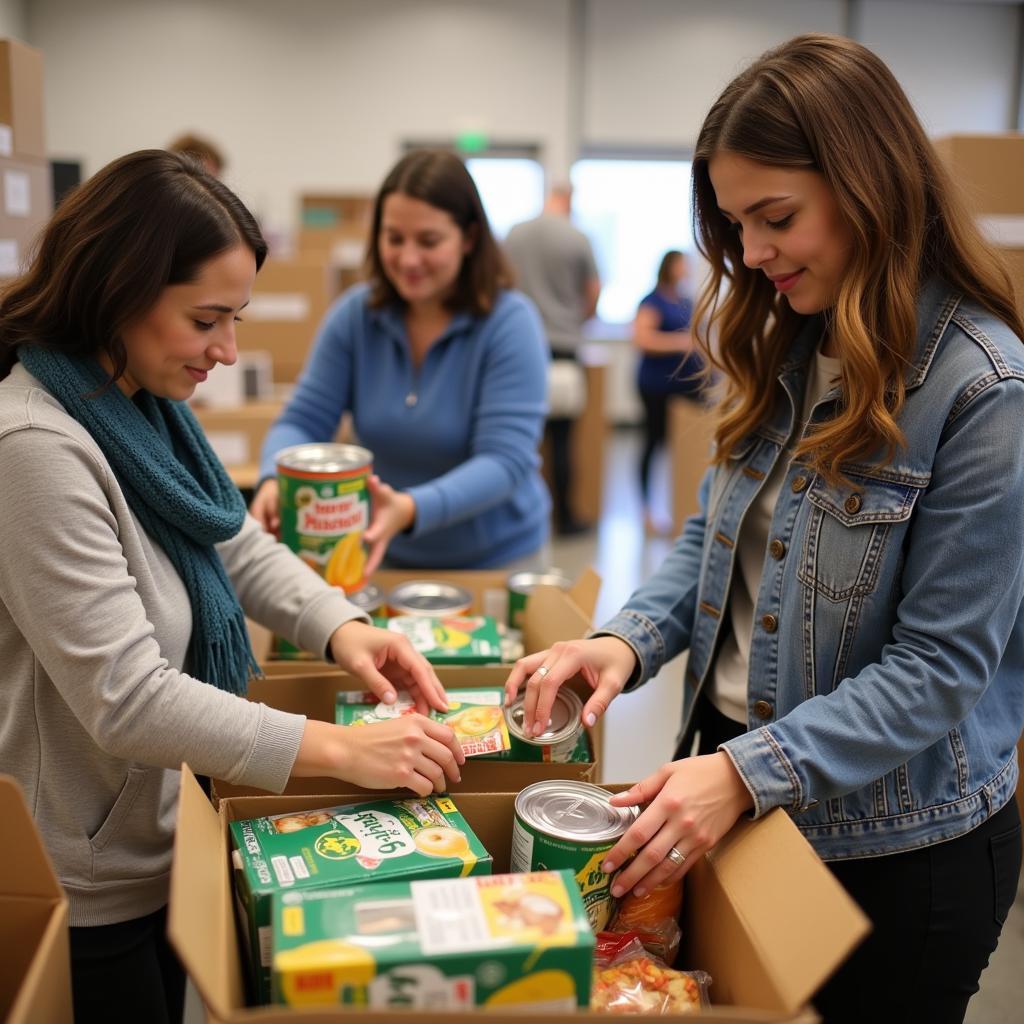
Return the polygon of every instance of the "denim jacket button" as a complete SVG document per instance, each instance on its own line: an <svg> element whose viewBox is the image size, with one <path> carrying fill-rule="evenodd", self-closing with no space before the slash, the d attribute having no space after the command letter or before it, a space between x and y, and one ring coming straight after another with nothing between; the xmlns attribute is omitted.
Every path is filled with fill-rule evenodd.
<svg viewBox="0 0 1024 1024"><path fill-rule="evenodd" d="M791 484L791 490L795 493L800 493L805 490L808 485L808 479L804 476L801 475L794 478Z"/></svg>
<svg viewBox="0 0 1024 1024"><path fill-rule="evenodd" d="M769 553L774 560L781 560L785 553L786 549L785 545L780 539L773 539L769 545Z"/></svg>
<svg viewBox="0 0 1024 1024"><path fill-rule="evenodd" d="M754 703L753 709L755 716L762 720L767 720L773 716L773 706L768 702L763 700L759 700Z"/></svg>
<svg viewBox="0 0 1024 1024"><path fill-rule="evenodd" d="M845 511L850 515L854 515L861 510L862 500L859 494L854 493L847 498L844 504Z"/></svg>
<svg viewBox="0 0 1024 1024"><path fill-rule="evenodd" d="M772 614L766 614L761 618L761 623L765 631L769 633L775 633L778 628L778 620L776 616Z"/></svg>

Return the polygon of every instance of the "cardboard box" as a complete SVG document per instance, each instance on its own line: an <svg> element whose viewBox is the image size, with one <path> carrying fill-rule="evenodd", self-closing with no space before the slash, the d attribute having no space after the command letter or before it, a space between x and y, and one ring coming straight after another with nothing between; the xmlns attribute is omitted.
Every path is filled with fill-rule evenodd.
<svg viewBox="0 0 1024 1024"><path fill-rule="evenodd" d="M0 1019L9 1024L72 1024L71 984L67 902L19 787L11 776L0 775L0 818L3 822L5 839L0 848L0 973Z"/></svg>
<svg viewBox="0 0 1024 1024"><path fill-rule="evenodd" d="M283 404L278 401L246 403L235 408L213 408L194 405L192 410L203 429L211 446L224 465L231 470L251 467L254 473L258 472L261 448L266 434L281 412Z"/></svg>
<svg viewBox="0 0 1024 1024"><path fill-rule="evenodd" d="M44 122L43 55L41 51L14 39L0 39L0 156L25 158L42 162L46 157Z"/></svg>
<svg viewBox="0 0 1024 1024"><path fill-rule="evenodd" d="M14 278L26 270L36 242L53 212L52 182L49 164L44 161L0 157L0 280Z"/></svg>
<svg viewBox="0 0 1024 1024"><path fill-rule="evenodd" d="M1024 213L1024 133L1007 132L987 134L958 134L933 139L933 145L951 173L960 184L975 214L1015 215Z"/></svg>
<svg viewBox="0 0 1024 1024"><path fill-rule="evenodd" d="M715 417L703 404L681 397L674 397L669 401L668 416L668 444L671 472L672 517L676 535L681 531L686 519L699 511L698 493L701 480L710 463Z"/></svg>
<svg viewBox="0 0 1024 1024"><path fill-rule="evenodd" d="M367 193L338 193L316 192L301 195L301 222L304 228L312 230L348 230L365 234L369 231L371 225L375 196Z"/></svg>
<svg viewBox="0 0 1024 1024"><path fill-rule="evenodd" d="M293 383L299 375L330 301L327 263L322 255L301 255L292 259L268 259L257 275L250 304L241 314L242 320L237 329L238 346L242 350L261 350L269 352L273 361L274 380L278 383Z"/></svg>
<svg viewBox="0 0 1024 1024"><path fill-rule="evenodd" d="M742 1024L789 1021L807 1024L817 1019L808 1006L811 997L869 930L868 921L780 809L756 822L743 818L712 852L694 865L688 875L684 917L683 963L711 973L712 1020ZM169 912L169 937L206 1006L209 1024L283 1024L290 1021L326 1022L339 1019L336 1011L300 1013L286 1008L247 1009L244 1003L243 968L234 915L228 827L229 821L319 806L323 797L250 797L222 801L217 810L209 802L184 765L173 862ZM494 859L494 872L508 871L515 793L462 794L458 798L460 810ZM452 1024L449 1012L375 1011L372 1018L386 1024ZM522 1024L523 1015L498 1011L462 1018L496 1024ZM603 1022L608 1016L583 1012L569 1015L545 1013L544 1021ZM664 1016L663 1022L691 1020L692 1016ZM336 802L344 802L350 794L338 794ZM615 792L627 787L620 785L605 787Z"/></svg>

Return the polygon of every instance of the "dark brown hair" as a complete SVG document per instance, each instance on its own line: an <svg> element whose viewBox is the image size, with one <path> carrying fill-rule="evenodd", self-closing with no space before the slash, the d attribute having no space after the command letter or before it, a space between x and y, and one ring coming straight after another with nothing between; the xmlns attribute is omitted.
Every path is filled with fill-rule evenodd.
<svg viewBox="0 0 1024 1024"><path fill-rule="evenodd" d="M978 302L1020 336L1024 335L1009 276L997 254L982 238L899 84L884 63L865 47L842 37L804 34L768 52L728 85L707 115L698 138L693 165L694 236L712 270L700 295L694 321L709 371L725 371L715 461L723 462L739 441L767 419L781 393L774 381L804 318L792 310L762 271L744 265L742 240L719 210L707 166L718 152L731 152L762 164L816 171L830 185L853 240L835 308L825 312L841 361L841 402L834 418L813 430L794 452L833 484L842 476L842 467L883 448L891 458L904 439L896 420L905 399L904 376L915 349L918 293L923 282L935 276ZM714 351L707 340L710 332L718 334Z"/></svg>
<svg viewBox="0 0 1024 1024"><path fill-rule="evenodd" d="M106 353L117 378L124 372L127 357L120 336L124 328L154 307L165 287L195 280L204 262L242 242L253 252L258 270L266 256L267 246L254 219L239 199L218 179L208 174L190 157L161 150L135 152L110 163L66 197L45 228L29 270L6 289L0 300L0 378L6 377L17 358L15 349L22 344L37 345L78 357Z"/></svg>
<svg viewBox="0 0 1024 1024"><path fill-rule="evenodd" d="M678 250L668 250L663 256L658 268L657 277L657 285L660 287L671 283L670 270L675 261L684 259L683 253Z"/></svg>
<svg viewBox="0 0 1024 1024"><path fill-rule="evenodd" d="M371 232L366 259L366 269L371 288L370 305L378 307L388 304L403 306L404 301L385 274L379 253L379 241L384 200L391 194L398 193L420 200L449 214L473 246L463 260L448 306L452 310L468 311L477 315L487 315L493 308L498 292L513 285L514 275L492 234L477 188L463 162L453 153L443 150L418 150L408 154L400 160L386 177L375 199Z"/></svg>

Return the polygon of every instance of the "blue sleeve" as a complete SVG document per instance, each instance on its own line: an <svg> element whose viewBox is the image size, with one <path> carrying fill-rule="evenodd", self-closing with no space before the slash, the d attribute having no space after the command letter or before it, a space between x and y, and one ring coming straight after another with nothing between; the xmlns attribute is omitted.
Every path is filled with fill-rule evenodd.
<svg viewBox="0 0 1024 1024"><path fill-rule="evenodd" d="M482 360L472 419L469 459L438 478L408 489L416 504L416 521L411 532L414 537L466 520L505 501L539 465L538 448L546 415L547 373L548 356L540 317L532 303L519 293L503 294L479 341L487 345L487 356Z"/></svg>
<svg viewBox="0 0 1024 1024"><path fill-rule="evenodd" d="M322 322L294 392L282 413L267 433L261 452L260 480L276 474L275 454L288 446L307 443L328 442L334 438L343 413L350 408L353 373L353 349L360 316L365 305L365 289L355 289L342 297L329 309Z"/></svg>

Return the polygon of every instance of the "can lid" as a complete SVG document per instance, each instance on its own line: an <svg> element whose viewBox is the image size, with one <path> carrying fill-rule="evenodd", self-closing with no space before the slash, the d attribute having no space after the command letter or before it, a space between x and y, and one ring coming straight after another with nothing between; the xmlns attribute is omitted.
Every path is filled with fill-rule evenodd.
<svg viewBox="0 0 1024 1024"><path fill-rule="evenodd" d="M537 736L526 736L524 726L524 694L520 694L505 711L508 728L519 741L540 746L555 745L574 737L580 728L583 706L581 698L573 691L564 687L557 691L551 713L551 720L546 730Z"/></svg>
<svg viewBox="0 0 1024 1024"><path fill-rule="evenodd" d="M559 569L552 568L545 570L525 570L512 573L507 579L506 584L508 589L515 593L527 594L535 587L539 585L548 585L558 587L564 590L569 590L573 582Z"/></svg>
<svg viewBox="0 0 1024 1024"><path fill-rule="evenodd" d="M391 608L412 614L430 614L454 609L463 610L472 605L472 592L462 587L444 582L425 580L413 580L398 585L388 593L387 602Z"/></svg>
<svg viewBox="0 0 1024 1024"><path fill-rule="evenodd" d="M635 808L616 808L609 803L610 793L596 785L569 780L547 780L532 785L520 792L515 801L515 813L526 823L555 838L591 843L618 839L624 833L636 816Z"/></svg>
<svg viewBox="0 0 1024 1024"><path fill-rule="evenodd" d="M370 466L372 462L372 455L369 450L356 445L332 443L304 444L288 447L276 453L275 460L277 465L284 468L314 472L332 473L348 471Z"/></svg>

